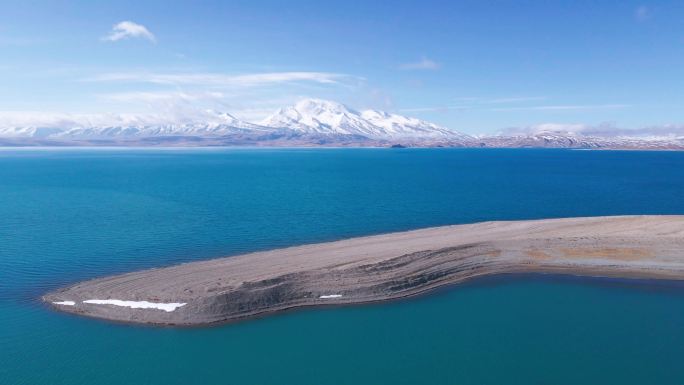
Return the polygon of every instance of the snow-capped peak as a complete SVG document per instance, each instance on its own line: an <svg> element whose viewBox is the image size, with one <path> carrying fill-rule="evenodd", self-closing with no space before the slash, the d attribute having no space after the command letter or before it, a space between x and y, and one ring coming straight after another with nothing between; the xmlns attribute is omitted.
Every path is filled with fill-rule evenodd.
<svg viewBox="0 0 684 385"><path fill-rule="evenodd" d="M294 107L296 110L309 115L316 115L330 113L336 114L355 113L351 109L340 103L332 101L319 99L303 99L296 103Z"/></svg>
<svg viewBox="0 0 684 385"><path fill-rule="evenodd" d="M358 135L374 139L416 139L420 138L437 139L463 139L471 137L421 120L374 110L369 110L358 112L340 103L317 99L304 99L292 106L278 110L275 114L262 121L262 125L275 128L283 128L298 131L304 133Z"/></svg>
<svg viewBox="0 0 684 385"><path fill-rule="evenodd" d="M241 120L227 113L223 113L207 110L198 119L174 121L173 117L168 118L156 115L128 115L124 114L92 117L85 115L78 115L45 119L40 126L12 126L0 127L0 137L11 138L82 139L117 138L137 138L161 136L210 136L214 137L236 133L272 131L271 129Z"/></svg>
<svg viewBox="0 0 684 385"><path fill-rule="evenodd" d="M383 129L384 136L396 138L420 138L443 139L473 139L469 135L454 131L423 120L385 112L376 110L366 110L361 113L362 118Z"/></svg>
<svg viewBox="0 0 684 385"><path fill-rule="evenodd" d="M232 115L226 112L218 112L211 110L207 110L206 113L209 118L207 119L207 123L219 126L224 126L243 129L250 129L262 130L266 127L239 119Z"/></svg>
<svg viewBox="0 0 684 385"><path fill-rule="evenodd" d="M274 114L259 124L250 123L239 119L228 113L209 110L195 111L191 117L162 114L121 114L77 115L63 114L39 116L39 120L33 119L35 124L26 124L20 119L0 127L0 138L91 139L133 138L171 136L217 137L235 134L261 134L278 132L280 136L288 131L308 135L340 135L355 139L387 140L436 141L473 140L470 136L456 132L422 120L375 110L357 111L337 102L318 99L303 99L292 106L280 109Z"/></svg>
<svg viewBox="0 0 684 385"><path fill-rule="evenodd" d="M289 107L279 109L276 113L261 122L262 125L275 128L283 128L309 134L331 134L354 135L373 136L377 128L361 117L359 113L342 104L330 101L315 99L304 99Z"/></svg>

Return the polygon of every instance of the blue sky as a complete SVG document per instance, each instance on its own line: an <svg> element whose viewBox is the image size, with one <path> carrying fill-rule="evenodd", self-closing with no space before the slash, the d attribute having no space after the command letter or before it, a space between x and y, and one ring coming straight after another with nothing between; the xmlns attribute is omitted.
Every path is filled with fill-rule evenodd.
<svg viewBox="0 0 684 385"><path fill-rule="evenodd" d="M0 17L0 124L15 124L70 114L105 116L116 114L158 114L178 120L202 117L198 112L209 108L228 112L248 120L259 120L277 108L307 97L337 100L357 109L376 108L425 119L467 133L490 133L513 127L530 127L542 124L609 126L632 128L684 124L684 2L603 1L286 1L110 1L3 1Z"/></svg>

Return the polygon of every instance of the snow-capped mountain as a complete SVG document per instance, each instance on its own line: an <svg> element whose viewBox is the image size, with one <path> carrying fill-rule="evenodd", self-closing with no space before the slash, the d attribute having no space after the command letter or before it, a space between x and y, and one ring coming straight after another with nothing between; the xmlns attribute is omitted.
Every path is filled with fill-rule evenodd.
<svg viewBox="0 0 684 385"><path fill-rule="evenodd" d="M154 115L114 114L92 115L47 114L43 116L21 115L12 122L0 126L0 146L49 145L103 145L126 146L150 145L213 146L239 145L262 146L397 146L432 147L436 146L517 148L528 147L617 149L684 149L684 138L677 130L667 135L645 136L623 130L613 136L610 129L590 130L580 124L575 126L549 124L515 133L474 137L418 119L375 110L356 111L337 102L315 99L305 99L292 106L282 109L258 124L246 122L226 113L211 111L201 111L190 120L162 114Z"/></svg>
<svg viewBox="0 0 684 385"><path fill-rule="evenodd" d="M480 147L507 148L569 148L592 149L684 149L684 138L676 137L651 137L629 136L607 136L585 135L579 132L567 131L542 130L524 134L484 136L477 138Z"/></svg>
<svg viewBox="0 0 684 385"><path fill-rule="evenodd" d="M474 139L469 135L445 128L429 122L418 119L376 110L365 110L360 114L364 119L376 126L382 128L384 135L393 138L420 138L470 140Z"/></svg>
<svg viewBox="0 0 684 385"><path fill-rule="evenodd" d="M434 141L466 141L474 139L467 135L441 127L435 124L417 119L375 110L356 111L336 102L314 99L305 99L290 107L282 108L259 124L242 121L229 114L206 111L202 119L186 123L159 123L149 117L121 116L109 117L115 124L102 124L99 120L87 117L75 118L67 116L41 126L13 127L0 128L0 137L10 138L75 139L124 139L171 136L218 137L239 134L267 134L277 132L297 136L322 137L340 136L344 140L351 138L388 141L398 140L409 141L429 140Z"/></svg>
<svg viewBox="0 0 684 385"><path fill-rule="evenodd" d="M275 128L287 129L307 134L333 134L370 136L376 133L377 128L354 111L341 104L329 101L310 99L305 99L292 106L280 109L272 115L259 123L264 126Z"/></svg>
<svg viewBox="0 0 684 385"><path fill-rule="evenodd" d="M240 120L227 113L218 113L211 111L207 111L207 117L206 121L183 123L158 123L147 121L149 119L126 119L117 117L117 120L123 120L122 124L116 125L99 125L80 119L64 120L41 127L37 126L17 127L0 127L0 137L11 138L73 139L71 140L84 139L139 138L169 136L189 136L210 137L221 136L239 133L263 133L272 131L272 129Z"/></svg>
<svg viewBox="0 0 684 385"><path fill-rule="evenodd" d="M48 137L52 135L56 135L64 132L65 128L51 127L21 126L11 126L9 127L0 127L0 137L7 138L43 138Z"/></svg>
<svg viewBox="0 0 684 385"><path fill-rule="evenodd" d="M261 125L274 128L287 129L307 134L359 135L373 139L471 139L470 136L438 126L434 124L417 119L380 111L370 110L359 112L349 108L342 104L330 101L315 99L305 99L289 107L279 109L276 113L262 121Z"/></svg>

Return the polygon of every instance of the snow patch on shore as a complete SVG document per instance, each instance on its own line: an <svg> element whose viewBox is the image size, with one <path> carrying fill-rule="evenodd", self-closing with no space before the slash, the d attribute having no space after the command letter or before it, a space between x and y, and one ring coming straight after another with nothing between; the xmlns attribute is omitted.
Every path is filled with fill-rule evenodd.
<svg viewBox="0 0 684 385"><path fill-rule="evenodd" d="M75 302L73 301L53 301L52 303L56 305L73 306L75 306Z"/></svg>
<svg viewBox="0 0 684 385"><path fill-rule="evenodd" d="M323 299L331 299L343 297L342 296L341 294L332 294L330 295L322 295L318 298Z"/></svg>
<svg viewBox="0 0 684 385"><path fill-rule="evenodd" d="M172 312L177 308L186 305L186 303L156 303L145 301L128 301L112 299L104 300L92 299L83 301L83 303L92 304L106 304L125 307L129 307L135 309L156 309L163 310L167 312Z"/></svg>

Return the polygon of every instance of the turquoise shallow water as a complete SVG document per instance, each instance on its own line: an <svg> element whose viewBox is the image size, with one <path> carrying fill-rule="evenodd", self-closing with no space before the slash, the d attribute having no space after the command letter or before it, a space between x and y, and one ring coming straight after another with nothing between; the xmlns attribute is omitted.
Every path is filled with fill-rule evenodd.
<svg viewBox="0 0 684 385"><path fill-rule="evenodd" d="M684 384L684 289L681 285L623 281L585 280L538 276L488 280L441 291L434 295L380 305L298 311L253 321L202 329L164 329L118 325L51 312L35 299L46 290L82 279L134 269L325 240L429 226L487 220L623 214L684 214L684 152L603 152L544 150L369 150L91 150L0 150L0 384L352 384L440 383L447 384Z"/></svg>

